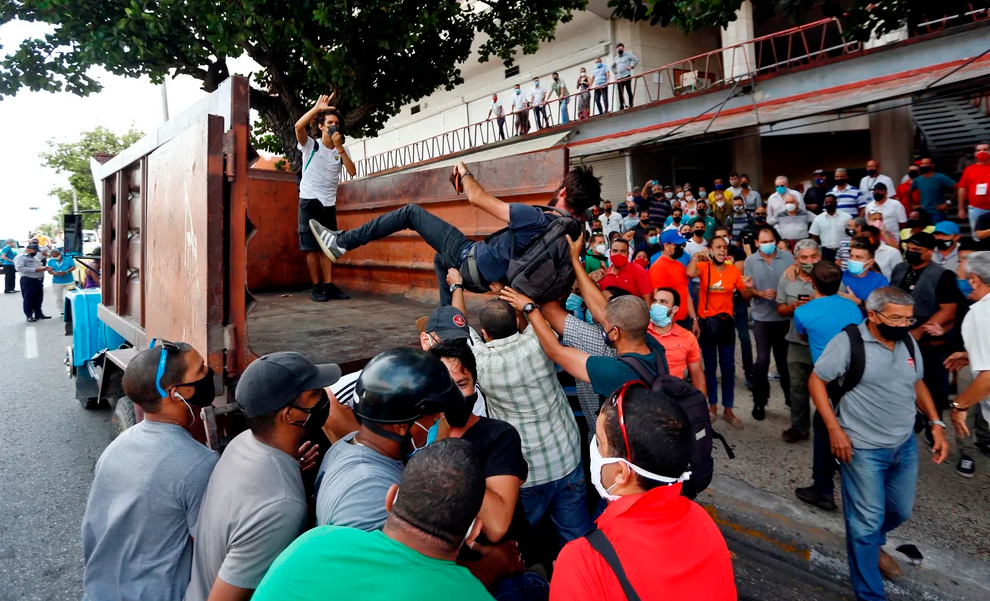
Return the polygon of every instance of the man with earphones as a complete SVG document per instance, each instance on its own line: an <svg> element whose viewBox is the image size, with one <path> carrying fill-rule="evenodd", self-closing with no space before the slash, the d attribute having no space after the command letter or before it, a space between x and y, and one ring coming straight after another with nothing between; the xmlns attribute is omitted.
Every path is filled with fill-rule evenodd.
<svg viewBox="0 0 990 601"><path fill-rule="evenodd" d="M214 402L214 375L198 352L186 343L163 342L160 346L138 353L128 364L122 380L123 393L144 412L144 420L122 433L109 445L98 460L82 526L82 540L84 556L83 598L90 600L135 599L153 590L157 599L183 600L189 581L201 502L219 456L192 438L189 432L195 411Z"/></svg>

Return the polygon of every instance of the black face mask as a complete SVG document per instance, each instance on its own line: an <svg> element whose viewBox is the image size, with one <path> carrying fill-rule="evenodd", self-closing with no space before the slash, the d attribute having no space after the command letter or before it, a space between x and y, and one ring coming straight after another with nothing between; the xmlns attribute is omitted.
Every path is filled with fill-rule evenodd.
<svg viewBox="0 0 990 601"><path fill-rule="evenodd" d="M908 250L905 254L905 259L910 265L915 266L920 265L923 261L922 253L919 251L914 251Z"/></svg>
<svg viewBox="0 0 990 601"><path fill-rule="evenodd" d="M834 180L837 186L841 186L847 183L848 179L846 178L840 178L838 177Z"/></svg>
<svg viewBox="0 0 990 601"><path fill-rule="evenodd" d="M954 244L954 240L938 240L937 243L938 247L943 250L949 250L952 246Z"/></svg>
<svg viewBox="0 0 990 601"><path fill-rule="evenodd" d="M873 197L876 202L882 202L886 197L886 193L876 192L874 194L873 192Z"/></svg>
<svg viewBox="0 0 990 601"><path fill-rule="evenodd" d="M175 388L190 386L194 388L194 393L189 397L184 399L188 404L199 407L205 407L212 404L216 396L214 381L214 370L208 369L207 374L201 379L194 382L189 382L176 385Z"/></svg>
<svg viewBox="0 0 990 601"><path fill-rule="evenodd" d="M875 169L867 169L866 171L869 177L875 177L878 173L879 172Z"/></svg>
<svg viewBox="0 0 990 601"><path fill-rule="evenodd" d="M908 175L910 179L914 179L918 177L920 175L920 171L915 171L913 170L908 172Z"/></svg>
<svg viewBox="0 0 990 601"><path fill-rule="evenodd" d="M332 137L334 133L336 133L338 130L337 126L333 125L325 127L326 134L328 137Z"/></svg>
<svg viewBox="0 0 990 601"><path fill-rule="evenodd" d="M704 217L706 213L706 211L702 209L698 209L697 213L698 217Z"/></svg>
<svg viewBox="0 0 990 601"><path fill-rule="evenodd" d="M325 390L321 393L321 399L313 407L308 410L292 405L296 409L308 413L307 419L300 423L293 422L294 425L304 428L311 437L316 433L321 432L324 425L329 415L329 398Z"/></svg>
<svg viewBox="0 0 990 601"><path fill-rule="evenodd" d="M675 248L672 255L672 258L676 260L682 257L684 252L684 250L683 246L675 246Z"/></svg>
<svg viewBox="0 0 990 601"><path fill-rule="evenodd" d="M703 237L705 232L705 230L694 230L694 235L698 237Z"/></svg>
<svg viewBox="0 0 990 601"><path fill-rule="evenodd" d="M880 335L887 340L896 342L905 339L911 329L910 326L892 326L881 322L876 324Z"/></svg>
<svg viewBox="0 0 990 601"><path fill-rule="evenodd" d="M922 224L920 219L909 219L906 223L907 227L912 229L915 228L920 228Z"/></svg>
<svg viewBox="0 0 990 601"><path fill-rule="evenodd" d="M748 189L749 187L749 183L747 182L742 182L739 186L743 189Z"/></svg>
<svg viewBox="0 0 990 601"><path fill-rule="evenodd" d="M451 427L460 428L465 426L469 420L478 397L478 393L476 392L465 397L467 402L461 407L456 408L447 408L444 413L447 422Z"/></svg>
<svg viewBox="0 0 990 601"><path fill-rule="evenodd" d="M927 173L931 172L931 167L929 166L920 166L919 169L920 173Z"/></svg>
<svg viewBox="0 0 990 601"><path fill-rule="evenodd" d="M846 235L852 237L856 235L856 233L855 229L850 228L846 228L845 231Z"/></svg>
<svg viewBox="0 0 990 601"><path fill-rule="evenodd" d="M828 203L826 204L825 205L825 209L827 213L831 215L835 213L837 209L837 205L833 203Z"/></svg>
<svg viewBox="0 0 990 601"><path fill-rule="evenodd" d="M672 217L672 222L679 225L681 223L681 219L683 219L679 216L675 216L677 217Z"/></svg>
<svg viewBox="0 0 990 601"><path fill-rule="evenodd" d="M766 220L766 215L756 214L754 216L754 221L757 223L764 223Z"/></svg>

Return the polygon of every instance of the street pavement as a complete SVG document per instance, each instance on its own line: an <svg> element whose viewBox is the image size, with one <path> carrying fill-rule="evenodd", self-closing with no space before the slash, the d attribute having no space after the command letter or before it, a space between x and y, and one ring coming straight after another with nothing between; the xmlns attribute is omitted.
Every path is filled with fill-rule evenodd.
<svg viewBox="0 0 990 601"><path fill-rule="evenodd" d="M49 286L45 291L44 311L54 318L31 324L26 323L19 294L0 294L0 393L0 576L0 600L77 600L81 598L82 560L80 527L95 463L112 436L109 410L86 411L74 398L74 386L62 365L66 347L72 338L64 336L64 325L58 318Z"/></svg>

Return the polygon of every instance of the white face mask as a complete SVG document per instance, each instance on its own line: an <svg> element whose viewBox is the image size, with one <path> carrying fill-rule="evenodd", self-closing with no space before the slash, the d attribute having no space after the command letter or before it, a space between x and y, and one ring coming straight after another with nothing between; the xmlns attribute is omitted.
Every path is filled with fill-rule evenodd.
<svg viewBox="0 0 990 601"><path fill-rule="evenodd" d="M719 200L721 201L716 201L716 205L720 208L721 208L725 206L725 201L723 201Z"/></svg>
<svg viewBox="0 0 990 601"><path fill-rule="evenodd" d="M629 202L633 202L634 200L633 196L631 195L630 195L626 197L626 201Z"/></svg>
<svg viewBox="0 0 990 601"><path fill-rule="evenodd" d="M604 465L618 463L624 463L632 470L644 478L667 484L681 483L688 480L691 475L691 471L686 471L678 478L670 478L652 473L641 468L622 458L603 458L598 449L597 435L593 435L590 445L590 470L592 482L601 497L609 501L615 501L621 497L617 495L611 495L609 491L618 484L614 483L607 489L603 487L601 472Z"/></svg>
<svg viewBox="0 0 990 601"><path fill-rule="evenodd" d="M606 250L606 245L604 244L598 244L594 246L594 252L595 252L600 255L604 255Z"/></svg>
<svg viewBox="0 0 990 601"><path fill-rule="evenodd" d="M796 210L797 206L796 204L792 203L786 203L785 206L786 211L791 212Z"/></svg>
<svg viewBox="0 0 990 601"><path fill-rule="evenodd" d="M672 199L674 195L673 194L672 192L665 192L664 195L666 199Z"/></svg>

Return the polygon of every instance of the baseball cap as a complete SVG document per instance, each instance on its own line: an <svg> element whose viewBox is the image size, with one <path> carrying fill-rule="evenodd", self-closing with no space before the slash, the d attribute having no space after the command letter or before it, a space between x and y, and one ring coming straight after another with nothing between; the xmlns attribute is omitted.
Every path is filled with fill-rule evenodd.
<svg viewBox="0 0 990 601"><path fill-rule="evenodd" d="M914 244L926 249L933 250L936 248L937 242L932 234L925 232L920 232L915 234L906 240L905 243L910 244Z"/></svg>
<svg viewBox="0 0 990 601"><path fill-rule="evenodd" d="M687 240L683 237L682 237L678 231L671 229L663 232L661 238L661 244L669 244L681 245L686 244Z"/></svg>
<svg viewBox="0 0 990 601"><path fill-rule="evenodd" d="M942 221L936 225L933 233L947 235L960 235L960 228L955 222L949 221Z"/></svg>
<svg viewBox="0 0 990 601"><path fill-rule="evenodd" d="M822 169L816 169L815 171L814 169L813 175L824 175L824 170Z"/></svg>
<svg viewBox="0 0 990 601"><path fill-rule="evenodd" d="M874 186L873 189L874 191L878 190L883 191L887 191L887 187L885 183L881 182L877 182Z"/></svg>
<svg viewBox="0 0 990 601"><path fill-rule="evenodd" d="M335 364L317 365L298 352L278 352L261 357L250 364L242 374L235 391L235 398L245 415L250 418L266 415L288 406L304 391L322 388L332 385L341 377L341 368Z"/></svg>
<svg viewBox="0 0 990 601"><path fill-rule="evenodd" d="M459 310L451 306L442 306L435 310L423 320L417 320L417 327L422 332L436 332L441 341L460 339L470 339L470 332L465 315Z"/></svg>
<svg viewBox="0 0 990 601"><path fill-rule="evenodd" d="M39 245L35 243L31 243L27 245L26 245L25 249L28 250L39 251Z"/></svg>

